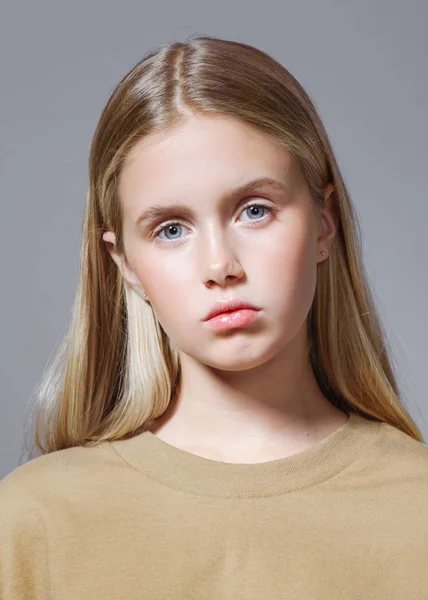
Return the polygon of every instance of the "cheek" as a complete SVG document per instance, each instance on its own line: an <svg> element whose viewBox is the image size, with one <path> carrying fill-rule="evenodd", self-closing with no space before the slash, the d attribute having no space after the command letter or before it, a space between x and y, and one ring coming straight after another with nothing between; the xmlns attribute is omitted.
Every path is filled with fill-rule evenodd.
<svg viewBox="0 0 428 600"><path fill-rule="evenodd" d="M144 261L140 260L134 269L148 296L152 301L152 305L158 319L168 334L170 326L186 317L185 313L192 305L191 300L195 285L195 265L189 260L183 260L183 254L171 250L163 252L158 250L152 253L146 252Z"/></svg>
<svg viewBox="0 0 428 600"><path fill-rule="evenodd" d="M189 265L188 261L180 260L179 255L175 258L173 253L168 257L166 252L163 256L161 252L153 255L148 255L146 260L138 267L139 277L150 297L162 299L168 293L169 300L186 287L185 283L188 277Z"/></svg>
<svg viewBox="0 0 428 600"><path fill-rule="evenodd" d="M201 331L199 319L203 317L206 308L199 305L197 295L194 291L199 288L195 284L195 265L193 260L183 260L182 254L171 252L171 258L165 261L165 256L157 261L153 260L150 264L150 269L143 270L144 278L147 282L146 290L149 297L152 301L152 307L158 321L168 337L183 351L192 354L192 342Z"/></svg>
<svg viewBox="0 0 428 600"><path fill-rule="evenodd" d="M316 242L315 237L305 225L297 225L281 236L273 236L270 241L265 243L262 249L257 255L257 271L254 275L260 282L262 290L269 290L266 300L277 314L287 313L297 317L308 311L312 302L316 284L317 267L316 258Z"/></svg>

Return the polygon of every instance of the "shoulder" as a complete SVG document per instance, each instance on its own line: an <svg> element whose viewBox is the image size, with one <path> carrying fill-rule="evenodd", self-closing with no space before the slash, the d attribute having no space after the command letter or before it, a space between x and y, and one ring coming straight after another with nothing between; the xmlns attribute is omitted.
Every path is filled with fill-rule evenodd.
<svg viewBox="0 0 428 600"><path fill-rule="evenodd" d="M396 427L386 422L382 422L380 428L380 439L383 444L402 451L406 454L410 453L410 454L424 462L428 461L428 444L420 442Z"/></svg>
<svg viewBox="0 0 428 600"><path fill-rule="evenodd" d="M106 466L117 461L116 455L110 448L109 443L103 442L96 446L90 447L74 447L52 452L37 457L17 467L10 473L0 480L0 512L3 521L14 515L19 515L19 519L33 519L42 513L42 508L52 506L62 500L66 502L70 495L75 497L80 491L92 483Z"/></svg>
<svg viewBox="0 0 428 600"><path fill-rule="evenodd" d="M0 598L4 589L15 598L39 598L47 596L49 585L49 551L50 539L56 530L62 531L62 521L57 518L62 515L71 516L70 505L85 488L91 489L90 482L94 480L94 474L110 457L108 444L102 443L93 447L74 447L39 456L19 466L0 481Z"/></svg>
<svg viewBox="0 0 428 600"><path fill-rule="evenodd" d="M413 482L425 485L428 489L428 446L424 443L418 441L401 430L387 423L381 422L377 443L374 448L374 458L386 473L396 478L406 482Z"/></svg>

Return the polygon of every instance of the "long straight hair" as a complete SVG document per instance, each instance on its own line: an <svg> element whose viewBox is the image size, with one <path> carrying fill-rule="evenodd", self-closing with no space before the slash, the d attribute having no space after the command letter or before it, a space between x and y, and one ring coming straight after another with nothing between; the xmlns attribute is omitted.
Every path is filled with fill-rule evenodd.
<svg viewBox="0 0 428 600"><path fill-rule="evenodd" d="M228 115L247 123L279 142L299 163L316 206L323 207L323 189L329 182L334 185L333 200L338 221L337 235L328 259L318 264L317 282L313 302L308 315L309 357L320 388L331 403L344 411L358 413L369 419L387 422L420 442L424 441L421 433L404 406L391 363L391 352L377 312L362 260L360 226L325 129L309 96L287 69L266 53L247 44L208 36L191 37L185 41L161 45L146 55L121 80L106 103L92 139L89 161L89 186L82 233L80 274L69 327L48 365L29 405L30 413L25 442L28 447L28 433L33 439L27 458L32 458L37 450L44 454L68 447L128 438L143 431L166 410L175 392L179 389L181 374L178 350L162 329L150 305L128 286L108 252L101 235L108 230L115 232L118 251L124 253L122 225L123 212L117 190L123 162L137 142L155 132L166 131L196 114Z"/></svg>

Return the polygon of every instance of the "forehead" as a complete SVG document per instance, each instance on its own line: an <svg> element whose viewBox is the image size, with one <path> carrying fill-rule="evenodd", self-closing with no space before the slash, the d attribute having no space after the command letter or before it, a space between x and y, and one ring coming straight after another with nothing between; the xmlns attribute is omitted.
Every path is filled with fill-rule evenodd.
<svg viewBox="0 0 428 600"><path fill-rule="evenodd" d="M164 197L182 199L192 197L201 198L235 188L243 182L259 177L269 177L283 180L291 186L299 175L299 168L293 156L277 140L249 125L231 117L215 115L217 116L193 116L183 123L169 131L151 134L136 144L124 162L119 184L120 197L125 204L138 202L139 205Z"/></svg>

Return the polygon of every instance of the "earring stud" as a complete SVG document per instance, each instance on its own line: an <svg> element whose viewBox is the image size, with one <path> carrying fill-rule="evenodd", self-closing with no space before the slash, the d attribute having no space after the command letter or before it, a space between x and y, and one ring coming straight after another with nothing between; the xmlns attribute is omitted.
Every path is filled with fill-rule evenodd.
<svg viewBox="0 0 428 600"><path fill-rule="evenodd" d="M325 256L326 255L326 251L322 250L321 253L322 256Z"/></svg>

